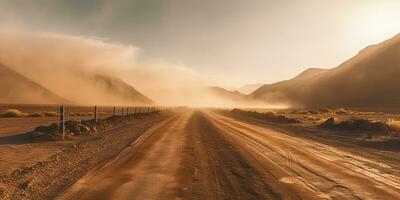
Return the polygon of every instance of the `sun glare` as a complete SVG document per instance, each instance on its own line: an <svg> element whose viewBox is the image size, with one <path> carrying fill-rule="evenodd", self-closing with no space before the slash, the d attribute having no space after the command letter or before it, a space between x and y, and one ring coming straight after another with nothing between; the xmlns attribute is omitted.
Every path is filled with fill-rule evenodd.
<svg viewBox="0 0 400 200"><path fill-rule="evenodd" d="M395 1L387 3L383 3L379 4L377 0L376 3L367 5L361 7L358 11L353 13L353 20L351 20L351 25L350 30L353 34L357 34L357 37L362 39L365 43L377 43L392 37L400 32L400 23L397 22L400 18L400 12L395 10L400 6L400 1Z"/></svg>

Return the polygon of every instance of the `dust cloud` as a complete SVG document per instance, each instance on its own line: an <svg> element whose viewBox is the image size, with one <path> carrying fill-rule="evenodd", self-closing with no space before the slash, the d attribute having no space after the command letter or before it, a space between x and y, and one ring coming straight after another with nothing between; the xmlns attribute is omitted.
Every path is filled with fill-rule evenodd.
<svg viewBox="0 0 400 200"><path fill-rule="evenodd" d="M163 105L210 106L227 107L244 104L244 101L239 102L218 96L208 91L208 86L219 83L211 78L200 74L188 68L183 64L170 64L159 60L145 63L139 62L140 48L132 46L110 42L106 39L72 36L56 33L27 31L19 29L0 29L0 62L12 69L45 87L56 94L77 104L130 104L131 102L125 99L111 95L104 81L99 81L99 77L108 77L114 79L120 79L135 87L138 91L159 104Z"/></svg>

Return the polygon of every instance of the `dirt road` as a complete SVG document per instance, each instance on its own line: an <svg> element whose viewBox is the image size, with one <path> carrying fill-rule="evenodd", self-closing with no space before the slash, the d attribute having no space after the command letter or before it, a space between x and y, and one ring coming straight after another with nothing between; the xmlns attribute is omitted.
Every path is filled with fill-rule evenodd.
<svg viewBox="0 0 400 200"><path fill-rule="evenodd" d="M59 199L400 199L400 172L394 168L367 158L362 157L313 141L284 134L266 127L240 121L209 111L188 111L178 116L174 117L155 126L146 132L112 161L92 171L59 195Z"/></svg>

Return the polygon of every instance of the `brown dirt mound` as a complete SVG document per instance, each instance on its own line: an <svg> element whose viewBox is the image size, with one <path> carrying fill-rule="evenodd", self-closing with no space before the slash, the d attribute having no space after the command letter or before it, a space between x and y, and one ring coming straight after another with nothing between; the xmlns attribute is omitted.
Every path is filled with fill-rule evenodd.
<svg viewBox="0 0 400 200"><path fill-rule="evenodd" d="M68 138L75 136L80 136L91 135L103 131L107 129L121 124L136 117L139 117L143 115L147 115L150 113L144 113L140 114L131 115L126 117L116 116L109 117L104 119L100 119L96 122L93 120L84 120L80 121L70 120L65 122L65 133ZM54 123L48 126L40 126L34 129L34 131L30 133L34 138L43 137L49 138L55 140L59 140L62 138L60 132L60 127L59 123ZM155 114L158 114L158 111L156 111Z"/></svg>

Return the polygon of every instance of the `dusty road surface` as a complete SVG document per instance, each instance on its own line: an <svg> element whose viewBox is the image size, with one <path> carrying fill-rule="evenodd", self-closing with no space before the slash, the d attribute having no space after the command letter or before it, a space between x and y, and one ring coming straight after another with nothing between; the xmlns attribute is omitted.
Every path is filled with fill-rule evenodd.
<svg viewBox="0 0 400 200"><path fill-rule="evenodd" d="M400 173L398 169L371 159L346 152L337 148L306 139L287 135L267 127L236 120L211 111L203 110L196 110L186 112L161 123L150 129L112 161L93 170L59 195L58 199L400 199Z"/></svg>

